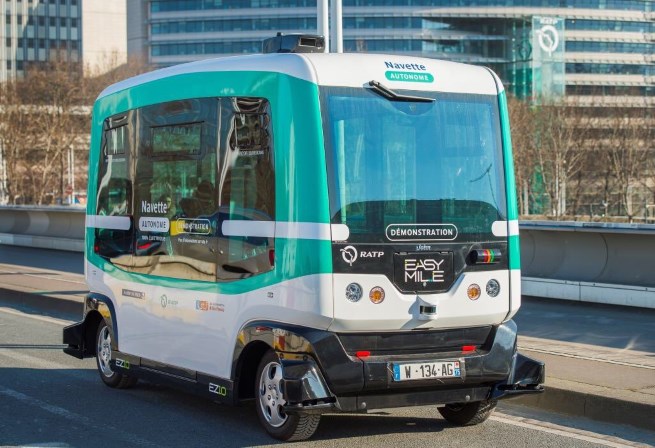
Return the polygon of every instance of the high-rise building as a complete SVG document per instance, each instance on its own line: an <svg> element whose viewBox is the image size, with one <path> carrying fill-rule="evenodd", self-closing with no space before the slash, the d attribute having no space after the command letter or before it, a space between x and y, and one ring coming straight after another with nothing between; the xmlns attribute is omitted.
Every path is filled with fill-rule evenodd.
<svg viewBox="0 0 655 448"><path fill-rule="evenodd" d="M560 96L593 103L601 101L611 104L655 105L655 2L649 0L343 0L343 27L344 51L382 52L444 59L490 66L499 74L510 91L522 97ZM155 66L164 66L211 57L260 52L262 40L278 32L316 33L316 0L136 0L128 2L128 37L130 54L139 55Z"/></svg>
<svg viewBox="0 0 655 448"><path fill-rule="evenodd" d="M23 76L28 65L52 60L56 58L77 62L83 62L86 67L93 71L109 69L106 61L125 62L127 58L126 33L126 5L124 0L0 0L0 11L5 11L4 23L0 28L0 39L3 43L0 47L0 81Z"/></svg>

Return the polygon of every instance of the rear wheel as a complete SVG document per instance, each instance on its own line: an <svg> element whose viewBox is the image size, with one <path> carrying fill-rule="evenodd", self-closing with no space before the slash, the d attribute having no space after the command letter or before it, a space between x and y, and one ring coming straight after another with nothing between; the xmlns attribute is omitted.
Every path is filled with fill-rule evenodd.
<svg viewBox="0 0 655 448"><path fill-rule="evenodd" d="M287 414L283 411L283 407L286 403L285 394L281 382L283 375L282 367L277 356L273 351L269 350L263 357L258 367L255 386L256 408L259 420L269 434L276 439L284 441L294 441L305 440L311 437L316 430L320 421L320 415L314 414Z"/></svg>
<svg viewBox="0 0 655 448"><path fill-rule="evenodd" d="M456 404L450 404L438 409L441 415L450 423L460 426L469 426L478 424L486 421L497 405L497 400L489 400L477 402Z"/></svg>
<svg viewBox="0 0 655 448"><path fill-rule="evenodd" d="M128 388L134 386L138 382L136 378L117 372L113 370L110 363L111 359L111 334L105 321L102 319L98 327L96 342L96 360L98 371L103 382L108 386L114 388Z"/></svg>

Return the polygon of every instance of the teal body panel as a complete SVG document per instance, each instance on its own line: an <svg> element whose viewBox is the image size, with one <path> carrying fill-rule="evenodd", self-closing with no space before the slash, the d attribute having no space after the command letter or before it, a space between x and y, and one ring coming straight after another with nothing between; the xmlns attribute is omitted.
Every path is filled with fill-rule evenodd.
<svg viewBox="0 0 655 448"><path fill-rule="evenodd" d="M98 179L97 165L99 161L103 122L106 118L129 110L163 102L192 98L237 96L266 98L270 102L273 131L273 146L276 176L276 221L329 224L329 206L325 154L317 84L279 73L245 71L241 72L204 72L183 74L155 80L120 91L98 99L94 105L91 136L87 214L96 215L96 199ZM93 252L94 228L86 228L86 260L110 275L132 282L227 294L238 294L307 275L332 272L331 241L276 238L275 257L275 268L270 272L236 282L217 283L165 278L156 276L126 272L117 268Z"/></svg>
<svg viewBox="0 0 655 448"><path fill-rule="evenodd" d="M499 106L501 122L501 133L503 149L504 167L505 172L507 207L507 221L518 221L518 209L516 191L516 186L512 148L510 126L506 94L503 90L499 95ZM509 266L510 270L516 270L520 269L520 248L518 235L509 235L508 239L509 251Z"/></svg>

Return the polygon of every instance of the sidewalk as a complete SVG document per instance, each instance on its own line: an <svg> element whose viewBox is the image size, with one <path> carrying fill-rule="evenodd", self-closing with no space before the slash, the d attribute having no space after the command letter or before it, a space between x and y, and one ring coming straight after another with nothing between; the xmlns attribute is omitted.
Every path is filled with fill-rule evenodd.
<svg viewBox="0 0 655 448"><path fill-rule="evenodd" d="M565 414L581 416L596 420L629 425L655 431L655 354L645 352L536 338L527 336L519 336L519 351L526 355L545 362L546 366L546 391L542 394L517 397L511 402Z"/></svg>
<svg viewBox="0 0 655 448"><path fill-rule="evenodd" d="M518 349L525 355L546 362L546 391L541 394L516 397L506 402L519 404L570 415L582 416L595 420L630 425L655 431L655 310L599 305L543 299L524 298L521 309L515 318L519 331ZM83 299L86 289L81 268L82 256L52 251L40 251L34 262L27 260L29 253L10 253L0 246L0 279L0 301L18 307L28 307L43 313L57 312L81 317Z"/></svg>

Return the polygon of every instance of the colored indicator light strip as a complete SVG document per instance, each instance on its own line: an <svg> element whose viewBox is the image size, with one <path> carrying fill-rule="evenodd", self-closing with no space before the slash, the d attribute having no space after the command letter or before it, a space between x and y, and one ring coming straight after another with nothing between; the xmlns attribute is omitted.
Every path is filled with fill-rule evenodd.
<svg viewBox="0 0 655 448"><path fill-rule="evenodd" d="M501 252L496 249L477 249L472 252L471 256L472 260L476 264L491 264L499 262L501 258Z"/></svg>

